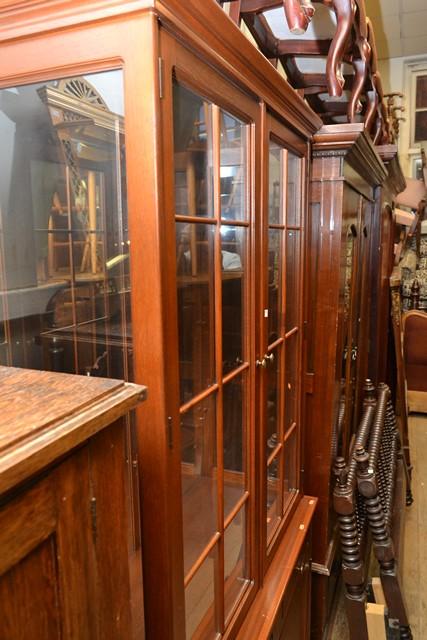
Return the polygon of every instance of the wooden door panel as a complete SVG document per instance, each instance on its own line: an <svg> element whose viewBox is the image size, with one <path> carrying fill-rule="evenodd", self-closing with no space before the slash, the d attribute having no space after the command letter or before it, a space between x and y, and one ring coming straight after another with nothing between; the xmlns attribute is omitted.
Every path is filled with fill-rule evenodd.
<svg viewBox="0 0 427 640"><path fill-rule="evenodd" d="M0 577L16 565L44 540L54 532L56 521L54 495L47 483L39 483L24 494L16 498L0 509ZM27 526L30 521L31 526Z"/></svg>
<svg viewBox="0 0 427 640"><path fill-rule="evenodd" d="M58 604L59 585L56 558L55 537L51 535L26 554L0 577L0 606L1 636L3 640L53 640L61 638L60 619ZM1 556L5 548L1 546Z"/></svg>
<svg viewBox="0 0 427 640"><path fill-rule="evenodd" d="M1 595L0 618L5 629L5 640L25 639L76 638L87 640L95 638L92 610L93 589L90 585L90 577L94 575L92 557L92 548L89 502L89 481L87 447L66 460L49 474L0 508L0 591Z"/></svg>
<svg viewBox="0 0 427 640"><path fill-rule="evenodd" d="M7 501L7 496L0 507L0 640L52 640L58 638L65 640L109 640L144 637L142 579L140 549L133 546L131 531L132 517L129 461L126 425L120 420L92 438L89 443L75 452L31 485L23 486L21 492ZM131 579L134 595L131 600Z"/></svg>

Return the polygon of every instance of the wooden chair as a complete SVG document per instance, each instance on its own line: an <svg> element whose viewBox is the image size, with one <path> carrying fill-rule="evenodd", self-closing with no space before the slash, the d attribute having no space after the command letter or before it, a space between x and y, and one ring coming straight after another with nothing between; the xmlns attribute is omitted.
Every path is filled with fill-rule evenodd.
<svg viewBox="0 0 427 640"><path fill-rule="evenodd" d="M348 465L342 457L336 459L334 470L338 480L334 493L334 508L338 515L342 554L342 570L345 587L346 609L351 640L368 640L368 627L366 614L368 571L371 543L380 568L380 577L388 612L388 625L391 630L399 630L401 640L411 639L412 635L406 610L399 576L397 559L403 538L403 517L405 505L405 491L408 478L398 429L388 387L384 384L378 385L378 395L376 399L374 386L367 380L362 419L354 439Z"/></svg>
<svg viewBox="0 0 427 640"><path fill-rule="evenodd" d="M412 411L427 412L427 313L416 309L403 313L402 320L403 344L403 356L407 388L406 400L407 398L408 411Z"/></svg>

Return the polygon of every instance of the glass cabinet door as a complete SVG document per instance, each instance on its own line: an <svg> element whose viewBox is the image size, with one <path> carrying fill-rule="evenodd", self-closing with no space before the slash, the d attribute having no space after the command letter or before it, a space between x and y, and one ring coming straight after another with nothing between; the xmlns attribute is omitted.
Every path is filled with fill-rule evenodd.
<svg viewBox="0 0 427 640"><path fill-rule="evenodd" d="M123 74L120 69L2 89L0 93L0 133L2 140L0 159L0 364L28 368L128 379L133 377L130 305L129 250L127 212Z"/></svg>
<svg viewBox="0 0 427 640"><path fill-rule="evenodd" d="M265 546L268 553L299 489L299 443L300 361L302 249L302 182L303 160L287 141L290 136L270 115L267 119L268 125L266 180L268 185L268 202L264 224L264 264L263 285L264 299L263 314L265 323L261 343L263 347L257 362L263 386L264 447L265 509Z"/></svg>
<svg viewBox="0 0 427 640"><path fill-rule="evenodd" d="M170 331L170 399L174 441L181 445L171 453L174 468L169 477L174 483L180 473L183 564L179 597L184 596L186 639L207 639L234 633L253 600L267 564L267 546L270 554L295 506L299 490L302 242L304 159L306 148L298 138L268 116L268 142L261 140L263 108L179 46L168 52L165 46L165 97L162 115L167 136L164 143L166 152L172 151L173 162L164 166L167 243L176 250L168 256L167 287L176 291L176 310L171 306Z"/></svg>
<svg viewBox="0 0 427 640"><path fill-rule="evenodd" d="M249 586L251 577L248 550L250 495L248 467L249 409L249 278L250 252L249 231L251 214L250 191L250 165L251 132L249 122L177 80L173 83L174 201L178 335L179 405L181 439L181 469L186 638L213 638L223 632Z"/></svg>

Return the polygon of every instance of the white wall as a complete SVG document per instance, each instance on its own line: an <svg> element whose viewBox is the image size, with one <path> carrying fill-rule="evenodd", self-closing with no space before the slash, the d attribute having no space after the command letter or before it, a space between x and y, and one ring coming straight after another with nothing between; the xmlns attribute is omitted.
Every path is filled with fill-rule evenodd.
<svg viewBox="0 0 427 640"><path fill-rule="evenodd" d="M402 168L404 174L409 177L413 176L413 159L420 157L420 152L415 148L411 148L411 127L413 123L411 115L411 71L425 67L427 73L427 50L426 55L406 57L401 57L379 60L379 69L382 78L384 93L388 93L397 91L403 93L405 97L404 102L406 110L402 115L406 118L406 122L400 122L399 151L400 161Z"/></svg>

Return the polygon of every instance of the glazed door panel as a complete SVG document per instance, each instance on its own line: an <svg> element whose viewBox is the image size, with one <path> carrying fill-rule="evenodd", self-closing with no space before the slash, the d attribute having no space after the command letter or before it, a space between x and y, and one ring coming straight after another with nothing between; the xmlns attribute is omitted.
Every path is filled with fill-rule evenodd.
<svg viewBox="0 0 427 640"><path fill-rule="evenodd" d="M260 401L260 413L263 426L264 490L263 502L265 506L263 541L266 557L271 556L277 536L292 508L299 490L300 404L300 357L302 289L303 169L302 149L298 140L272 116L266 115L265 157L269 159L265 166L266 193L268 200L265 205L261 239L263 251L263 258L260 276L261 306L258 314L262 321L259 339L259 355L257 359L257 369L261 388Z"/></svg>
<svg viewBox="0 0 427 640"><path fill-rule="evenodd" d="M338 423L337 427L336 446L339 452L342 447L347 448L352 428L354 408L354 399L356 378L358 345L357 338L359 326L358 320L359 314L359 262L360 214L361 196L346 185L344 187L341 255L340 293L342 297L341 306L341 329L343 337L341 361L341 387L340 410L337 417Z"/></svg>
<svg viewBox="0 0 427 640"><path fill-rule="evenodd" d="M333 450L334 456L340 451L346 451L351 435L360 417L361 405L360 401L363 385L367 375L369 318L368 284L370 231L371 225L371 202L345 184L340 271L341 320L338 328L342 336L338 341L343 350L337 356L341 364L341 395L337 417L337 424Z"/></svg>
<svg viewBox="0 0 427 640"><path fill-rule="evenodd" d="M360 420L362 407L363 391L363 387L366 379L372 375L368 369L369 353L372 346L369 342L370 330L371 297L370 288L370 257L371 229L373 205L362 196L360 205L358 274L359 272L357 321L358 325L357 340L357 359L356 357L357 368L355 392L355 412L353 424L355 430Z"/></svg>
<svg viewBox="0 0 427 640"><path fill-rule="evenodd" d="M162 32L162 50L164 57L165 96L163 115L165 126L165 155L174 159L165 169L168 251L168 289L177 291L171 313L169 348L174 365L170 367L170 412L179 428L180 453L175 470L181 477L183 580L186 638L214 638L225 630L233 617L244 606L253 585L256 549L254 529L254 498L250 451L253 446L253 348L254 322L252 290L254 257L255 123L259 117L258 106Z"/></svg>

